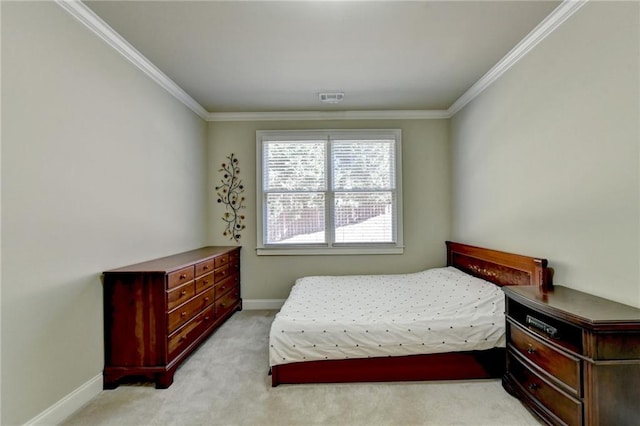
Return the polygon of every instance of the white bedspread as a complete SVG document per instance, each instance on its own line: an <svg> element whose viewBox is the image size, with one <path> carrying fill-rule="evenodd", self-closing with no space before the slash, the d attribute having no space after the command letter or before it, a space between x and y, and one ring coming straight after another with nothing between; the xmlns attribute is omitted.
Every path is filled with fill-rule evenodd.
<svg viewBox="0 0 640 426"><path fill-rule="evenodd" d="M275 318L270 331L270 365L317 360L397 356L487 349L505 345L504 295L499 287L448 266L411 274L389 275L339 276L317 276L298 279L292 289L289 297Z"/></svg>

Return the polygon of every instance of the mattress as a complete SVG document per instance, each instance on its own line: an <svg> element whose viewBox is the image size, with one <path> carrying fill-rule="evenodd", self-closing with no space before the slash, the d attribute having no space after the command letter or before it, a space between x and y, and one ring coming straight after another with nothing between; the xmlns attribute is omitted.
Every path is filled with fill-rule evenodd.
<svg viewBox="0 0 640 426"><path fill-rule="evenodd" d="M281 310L275 317L270 330L270 366L307 361L397 356L479 350L505 346L504 294L498 286L472 276L452 267L445 267L407 274L384 275L324 276L303 277L297 280Z"/></svg>

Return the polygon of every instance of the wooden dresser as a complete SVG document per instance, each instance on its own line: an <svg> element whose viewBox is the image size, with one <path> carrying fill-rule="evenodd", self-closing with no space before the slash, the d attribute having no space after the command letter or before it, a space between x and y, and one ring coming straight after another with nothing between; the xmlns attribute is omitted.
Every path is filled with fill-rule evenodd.
<svg viewBox="0 0 640 426"><path fill-rule="evenodd" d="M640 309L617 303L557 285L553 290L544 293L533 287L505 287L507 326L507 370L503 378L503 386L508 392L521 399L524 404L549 424L570 425L638 425L640 421Z"/></svg>
<svg viewBox="0 0 640 426"><path fill-rule="evenodd" d="M155 381L156 388L167 388L172 384L175 371L181 362L192 352L218 327L237 310L242 310L242 301L240 297L240 247L204 247L198 249L104 272L104 332L105 350L104 389L113 389L125 378L147 378Z"/></svg>

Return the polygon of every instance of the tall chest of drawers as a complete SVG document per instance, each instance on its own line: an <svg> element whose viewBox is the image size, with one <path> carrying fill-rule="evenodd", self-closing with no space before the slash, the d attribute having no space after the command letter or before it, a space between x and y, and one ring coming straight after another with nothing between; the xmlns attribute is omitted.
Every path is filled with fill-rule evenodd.
<svg viewBox="0 0 640 426"><path fill-rule="evenodd" d="M516 287L505 287L507 326L507 369L503 379L503 386L548 424L567 425L637 425L640 420L640 309L607 300L557 285L552 291L542 292L536 288Z"/></svg>
<svg viewBox="0 0 640 426"><path fill-rule="evenodd" d="M242 300L240 296L240 247L204 247L199 249L103 272L105 365L104 374L104 389L115 388L123 379L143 377L155 381L156 388L166 388L172 384L174 374L179 364L203 342L217 328L237 310L242 310Z"/></svg>

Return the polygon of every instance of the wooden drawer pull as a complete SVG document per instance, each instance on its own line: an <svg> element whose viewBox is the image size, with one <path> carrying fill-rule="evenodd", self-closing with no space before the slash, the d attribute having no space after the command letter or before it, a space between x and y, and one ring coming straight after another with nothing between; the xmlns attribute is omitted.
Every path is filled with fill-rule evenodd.
<svg viewBox="0 0 640 426"><path fill-rule="evenodd" d="M180 293L181 296L185 296L187 294L186 290L182 290Z"/></svg>
<svg viewBox="0 0 640 426"><path fill-rule="evenodd" d="M184 318L187 314L186 310L185 312L182 312L180 316Z"/></svg>
<svg viewBox="0 0 640 426"><path fill-rule="evenodd" d="M206 302L208 302L210 298L209 297L205 297L204 300Z"/></svg>
<svg viewBox="0 0 640 426"><path fill-rule="evenodd" d="M186 274L181 274L179 277L179 279L185 279L187 277Z"/></svg>
<svg viewBox="0 0 640 426"><path fill-rule="evenodd" d="M536 349L530 344L529 344L527 349L527 353L530 354L534 354L536 353Z"/></svg>
<svg viewBox="0 0 640 426"><path fill-rule="evenodd" d="M205 264L203 267L203 270L207 270L208 268L207 264L206 266Z"/></svg>
<svg viewBox="0 0 640 426"><path fill-rule="evenodd" d="M539 388L539 385L535 383L531 383L528 385L528 389L531 391L534 391Z"/></svg>

